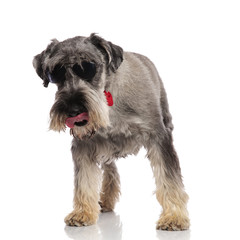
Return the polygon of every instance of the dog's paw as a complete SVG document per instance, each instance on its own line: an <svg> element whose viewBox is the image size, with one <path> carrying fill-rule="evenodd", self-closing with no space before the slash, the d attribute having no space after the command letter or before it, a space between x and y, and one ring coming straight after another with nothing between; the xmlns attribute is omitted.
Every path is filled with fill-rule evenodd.
<svg viewBox="0 0 240 240"><path fill-rule="evenodd" d="M170 215L172 216L166 215L161 215L161 216L158 222L157 221L157 226L156 228L158 229L170 231L178 231L185 230L189 229L190 223L189 218L186 216L178 216Z"/></svg>
<svg viewBox="0 0 240 240"><path fill-rule="evenodd" d="M110 204L108 204L105 202L106 203L99 202L99 204L101 208L101 210L100 210L102 213L109 212L113 211L114 207Z"/></svg>
<svg viewBox="0 0 240 240"><path fill-rule="evenodd" d="M71 226L78 226L76 227L87 226L92 225L96 223L98 217L97 215L93 215L89 213L86 212L74 211L68 215L64 220L66 224L66 225Z"/></svg>
<svg viewBox="0 0 240 240"><path fill-rule="evenodd" d="M110 208L104 206L100 208L102 209L100 210L102 213L114 211L112 210L114 209Z"/></svg>

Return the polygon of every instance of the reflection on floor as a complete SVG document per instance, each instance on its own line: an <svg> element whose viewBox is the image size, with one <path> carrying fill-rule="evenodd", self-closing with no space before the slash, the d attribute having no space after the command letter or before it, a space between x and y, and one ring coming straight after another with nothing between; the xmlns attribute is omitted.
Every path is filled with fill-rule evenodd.
<svg viewBox="0 0 240 240"><path fill-rule="evenodd" d="M66 235L71 239L76 240L123 240L128 240L139 239L141 236L141 239L146 239L145 233L149 235L148 240L158 239L165 240L190 240L190 230L188 231L172 232L155 230L153 226L152 227L151 233L149 233L149 229L146 229L141 226L140 229L136 228L136 225L132 224L132 228L124 227L124 223L122 223L119 215L114 212L106 213L102 214L101 213L97 224L92 226L84 227L72 227L66 226L65 231Z"/></svg>

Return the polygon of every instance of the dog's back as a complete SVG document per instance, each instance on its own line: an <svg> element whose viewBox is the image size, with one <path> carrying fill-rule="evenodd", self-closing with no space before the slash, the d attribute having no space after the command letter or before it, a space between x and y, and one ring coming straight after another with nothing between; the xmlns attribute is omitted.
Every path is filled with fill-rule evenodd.
<svg viewBox="0 0 240 240"><path fill-rule="evenodd" d="M117 124L119 124L119 117L122 117L124 122L132 122L140 123L148 129L153 125L157 126L157 124L161 119L169 129L173 129L172 118L168 108L168 103L166 93L162 81L154 64L145 56L136 53L128 52L123 52L123 61L118 70L115 74L109 76L109 89L116 100L117 104L123 108L116 118L116 113L111 113L111 108L110 111L110 117L112 114L112 120L116 119Z"/></svg>

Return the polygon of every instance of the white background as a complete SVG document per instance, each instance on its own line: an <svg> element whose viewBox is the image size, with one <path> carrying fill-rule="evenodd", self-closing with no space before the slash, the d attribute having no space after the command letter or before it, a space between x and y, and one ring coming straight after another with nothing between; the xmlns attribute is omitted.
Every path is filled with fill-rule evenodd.
<svg viewBox="0 0 240 240"><path fill-rule="evenodd" d="M1 85L0 100L1 117L0 184L0 239L101 239L105 240L160 239L240 239L239 223L240 203L239 189L240 177L239 171L240 97L240 9L238 1L213 1L209 0L193 1L97 1L77 0L59 1L2 1L0 5L0 23L1 27L0 46ZM101 214L98 224L83 228L66 228L63 219L72 209L73 185L73 167L70 150L71 138L68 133L56 133L48 131L49 110L53 102L56 88L52 85L45 89L40 78L36 74L31 64L33 56L43 51L53 37L61 40L78 35L87 36L95 32L106 39L122 47L124 50L138 52L148 56L156 65L163 80L167 91L174 124L174 143L180 158L186 189L190 197L189 206L191 225L190 231L176 232L155 231L155 225L161 210L153 194L154 184L149 163L142 148L138 156L119 160L118 164L122 183L122 196L114 214Z"/></svg>

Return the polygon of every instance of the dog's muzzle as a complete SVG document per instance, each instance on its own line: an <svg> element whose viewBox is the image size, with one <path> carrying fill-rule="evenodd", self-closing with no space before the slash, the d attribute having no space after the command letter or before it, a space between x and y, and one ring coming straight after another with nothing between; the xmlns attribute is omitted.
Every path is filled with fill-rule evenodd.
<svg viewBox="0 0 240 240"><path fill-rule="evenodd" d="M88 122L89 121L89 117L87 112L84 112L74 117L71 117L67 118L65 124L66 122L66 124L69 128L73 128L75 125L81 127L81 126L85 126Z"/></svg>

